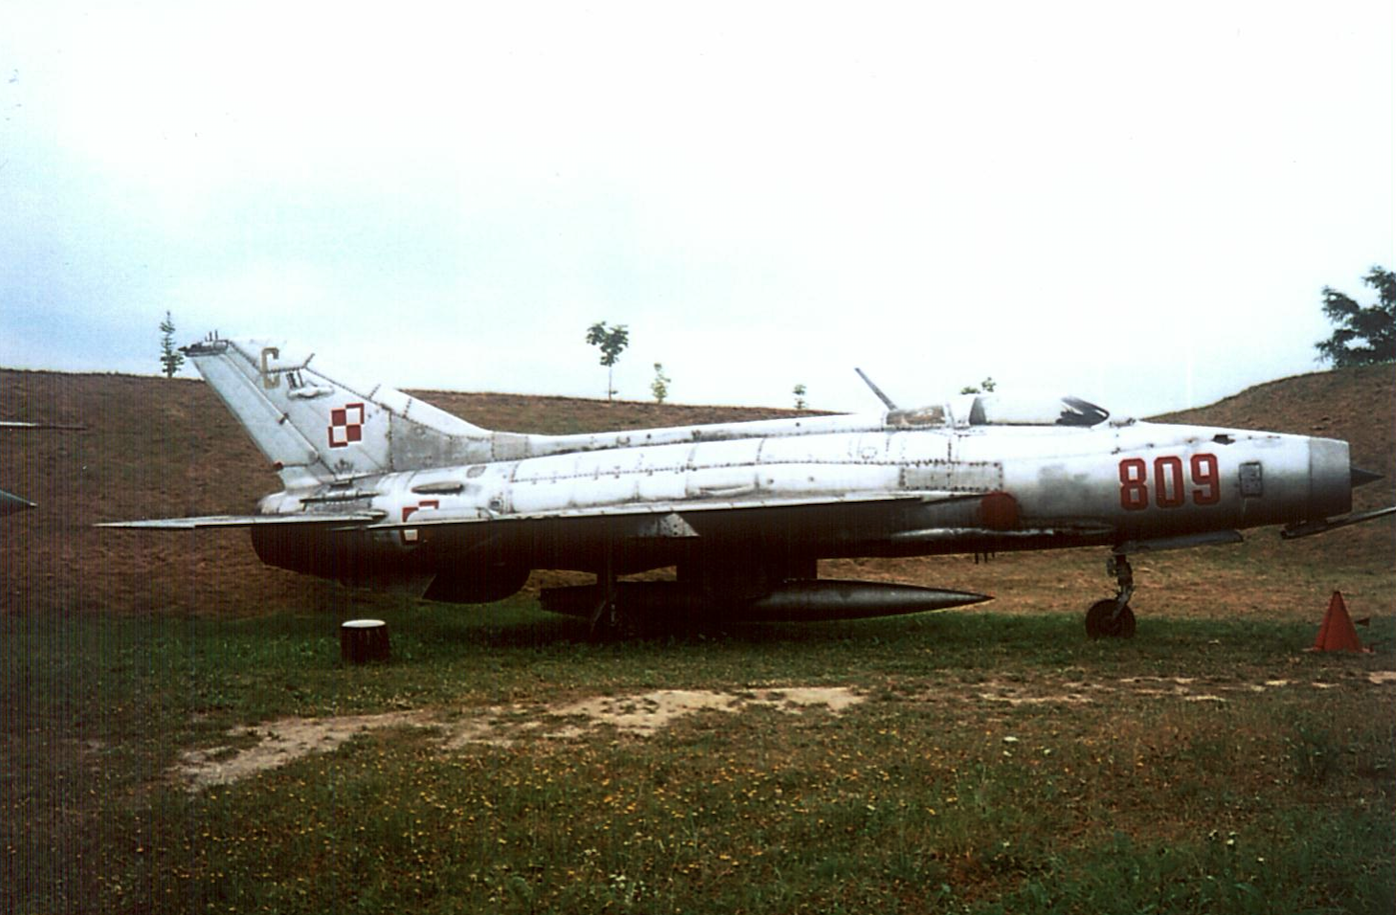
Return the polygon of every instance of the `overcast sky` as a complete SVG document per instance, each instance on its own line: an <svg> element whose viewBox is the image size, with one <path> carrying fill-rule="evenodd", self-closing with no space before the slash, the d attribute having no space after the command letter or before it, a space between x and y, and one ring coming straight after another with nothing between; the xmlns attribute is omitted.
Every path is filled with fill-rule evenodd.
<svg viewBox="0 0 1396 915"><path fill-rule="evenodd" d="M611 4L79 3L19 0L0 27L0 365L155 373L161 317L171 311L183 343L209 332L288 339L393 386L604 396L606 377L584 332L596 320L629 325L631 341L615 373L620 397L648 400L654 362L664 363L674 401L788 406L799 382L813 407L854 410L878 406L852 370L859 365L902 404L931 402L992 374L1002 389L1071 392L1135 416L1212 401L1257 382L1316 369L1313 344L1330 330L1319 308L1324 284L1372 302L1360 279L1373 264L1396 268L1396 70L1392 1L1288 3Z"/></svg>

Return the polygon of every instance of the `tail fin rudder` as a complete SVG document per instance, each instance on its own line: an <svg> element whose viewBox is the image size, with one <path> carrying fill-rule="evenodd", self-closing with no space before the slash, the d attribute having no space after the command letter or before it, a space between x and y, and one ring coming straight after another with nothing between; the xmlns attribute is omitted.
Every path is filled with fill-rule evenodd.
<svg viewBox="0 0 1396 915"><path fill-rule="evenodd" d="M288 490L347 478L489 460L492 433L397 390L378 384L363 385L320 365L313 353L301 353L266 341L211 338L183 350L279 472Z"/></svg>

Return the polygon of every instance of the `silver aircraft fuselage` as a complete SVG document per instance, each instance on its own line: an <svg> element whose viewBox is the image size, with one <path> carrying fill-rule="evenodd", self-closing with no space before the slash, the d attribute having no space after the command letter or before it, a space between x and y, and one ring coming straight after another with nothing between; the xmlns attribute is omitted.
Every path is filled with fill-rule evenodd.
<svg viewBox="0 0 1396 915"><path fill-rule="evenodd" d="M725 522L723 511L776 519L782 514L850 517L850 524L815 522L757 527L750 536L818 557L909 555L1115 544L1331 517L1350 510L1350 473L1347 443L1328 439L1205 427L1141 423L1091 428L1023 427L816 432L793 431L795 420L784 430L744 438L740 425L655 431L662 437L689 436L684 444L635 445L387 474L270 495L260 505L265 516L307 517L309 504L363 510L385 519L366 528L385 557L402 557L439 540L433 528L451 527L509 541L508 551L531 566L594 570L596 544L570 537L576 522L604 519L632 570L676 563L708 527L734 536L750 525L745 516ZM556 522L552 531L534 530L540 522Z"/></svg>
<svg viewBox="0 0 1396 915"><path fill-rule="evenodd" d="M1106 546L1121 560L1131 551L1237 541L1243 528L1280 523L1305 534L1350 522L1351 489L1373 476L1353 469L1345 441L1247 430L1115 420L1100 408L1075 398L1015 400L969 394L923 409L561 436L530 435L483 430L391 388L349 382L314 359L265 342L212 339L184 350L281 474L285 489L261 500L259 514L123 523L128 527L247 526L260 557L269 564L361 585L401 588L435 599L473 603L500 599L517 590L534 568L595 571L598 587L554 602L565 612L616 603L616 575L676 565L679 582L670 589L631 589L649 613L734 603L773 618L811 618L907 611L984 599L959 592L891 593L872 583L816 583L818 559ZM1124 564L1117 610L1123 613L1133 583Z"/></svg>

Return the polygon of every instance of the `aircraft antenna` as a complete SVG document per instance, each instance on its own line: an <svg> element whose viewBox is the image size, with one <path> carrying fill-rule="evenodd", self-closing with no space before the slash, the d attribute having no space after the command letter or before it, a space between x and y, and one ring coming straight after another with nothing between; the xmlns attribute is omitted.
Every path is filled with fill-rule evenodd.
<svg viewBox="0 0 1396 915"><path fill-rule="evenodd" d="M855 371L881 401L886 405L889 410L894 410L898 409L894 402L859 368L855 366Z"/></svg>

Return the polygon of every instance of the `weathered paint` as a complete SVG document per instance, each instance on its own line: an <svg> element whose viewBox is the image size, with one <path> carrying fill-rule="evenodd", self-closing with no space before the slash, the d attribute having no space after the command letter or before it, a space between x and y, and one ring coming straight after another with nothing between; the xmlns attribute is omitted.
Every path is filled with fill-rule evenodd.
<svg viewBox="0 0 1396 915"><path fill-rule="evenodd" d="M560 436L490 432L382 385L361 385L323 367L315 356L261 341L210 340L185 350L282 476L285 489L262 500L260 516L246 519L264 560L296 570L365 583L431 589L443 599L489 599L519 585L530 568L638 570L669 564L758 583L742 593L771 593L781 580L802 575L819 558L1178 542L1263 524L1319 524L1350 510L1352 477L1346 442L1292 435L1113 420L1101 408L1068 398L1019 403L973 394L916 410ZM240 523L236 517L135 523L150 528Z"/></svg>

